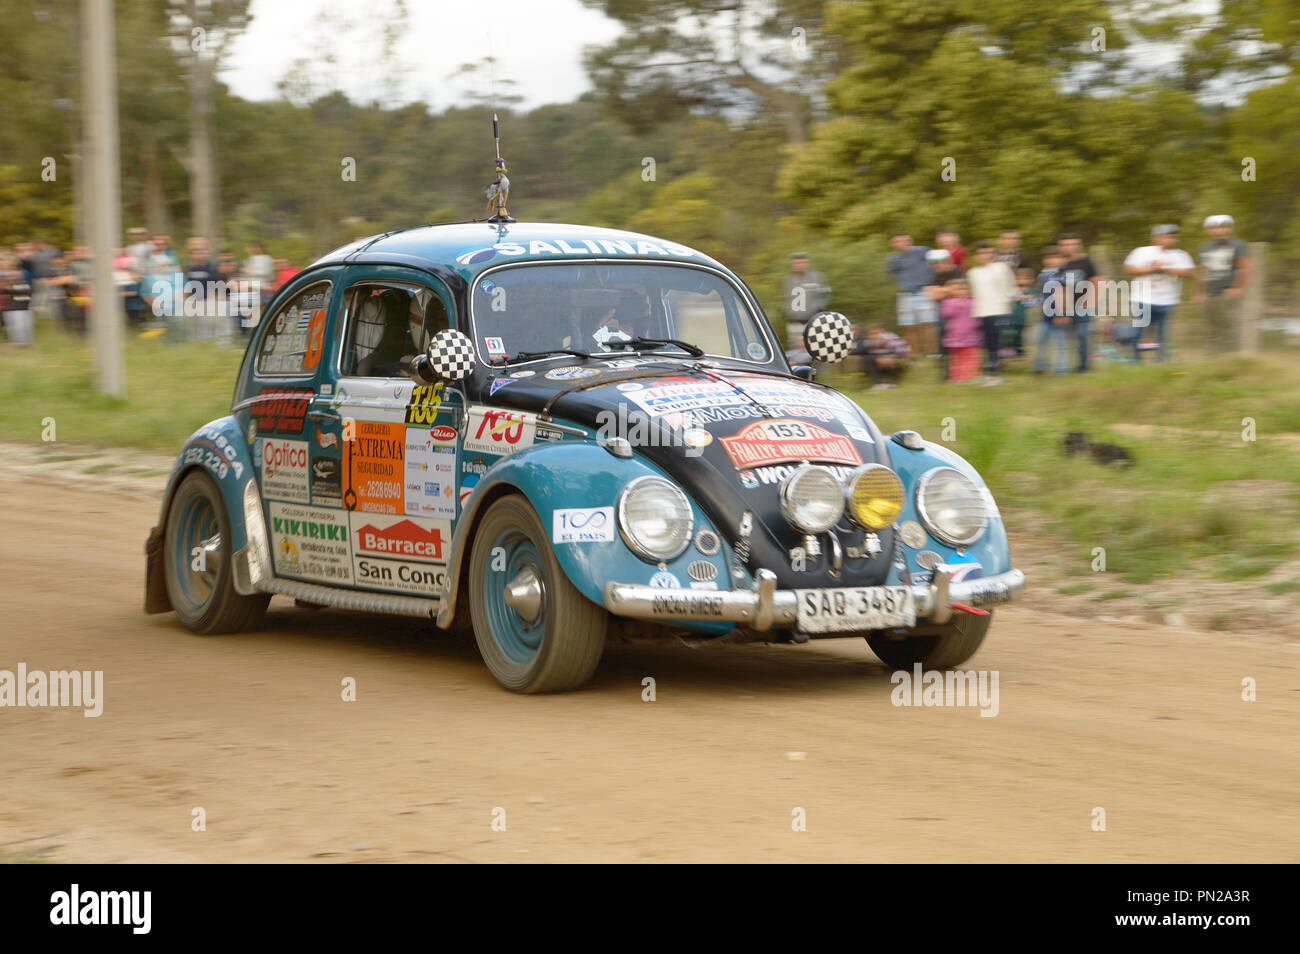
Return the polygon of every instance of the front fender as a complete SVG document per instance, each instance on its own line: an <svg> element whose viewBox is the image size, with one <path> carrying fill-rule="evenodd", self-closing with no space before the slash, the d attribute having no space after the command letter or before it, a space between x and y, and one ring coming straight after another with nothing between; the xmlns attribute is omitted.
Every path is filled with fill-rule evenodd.
<svg viewBox="0 0 1300 954"><path fill-rule="evenodd" d="M226 549L229 554L237 553L245 548L247 541L242 494L246 483L255 477L254 462L235 418L228 416L203 425L188 438L176 459L163 496L159 518L146 543L147 564L145 610L150 613L165 612L172 608L166 594L163 570L163 545L167 515L176 489L182 479L193 470L201 470L207 473L219 490L229 518L232 539Z"/></svg>
<svg viewBox="0 0 1300 954"><path fill-rule="evenodd" d="M935 551L950 565L977 563L983 576L993 576L1012 570L1011 560L1005 527L996 504L983 479L972 465L959 455L942 445L927 442L918 450L909 449L891 439L887 442L891 465L903 481L905 492L905 504L897 522L915 521L925 528L917 509L916 490L920 477L927 471L939 466L949 466L969 477L982 491L989 513L988 528L981 538L962 552L935 538L926 529L926 544L918 549L899 547L904 553L907 571L913 578L927 578L928 570L917 563L917 554L923 550ZM891 572L891 582L899 582L904 574L896 567ZM973 569L960 577L973 579Z"/></svg>
<svg viewBox="0 0 1300 954"><path fill-rule="evenodd" d="M611 525L607 540L577 543L555 543L555 515L558 510L576 508L616 507L619 492L634 478L653 475L675 482L656 466L640 457L618 458L593 442L567 441L533 447L498 462L484 474L465 503L452 545L447 581L438 618L438 626L449 627L478 521L488 504L506 492L521 492L538 514L562 568L575 587L592 602L604 606L604 585L610 580L645 583L665 571L684 587L689 585L687 566L704 560L715 566L718 588L728 587L729 573L725 546L712 558L704 558L690 545L661 572L659 565L640 559L624 542L616 527ZM683 487L694 511L695 528L714 527L693 501L689 488ZM686 628L721 633L733 628L732 624L692 624L683 624Z"/></svg>

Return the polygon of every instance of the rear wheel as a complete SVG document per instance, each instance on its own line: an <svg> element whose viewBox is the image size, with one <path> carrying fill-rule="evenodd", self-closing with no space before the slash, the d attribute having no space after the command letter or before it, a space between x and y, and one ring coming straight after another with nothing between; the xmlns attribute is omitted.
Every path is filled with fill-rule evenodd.
<svg viewBox="0 0 1300 954"><path fill-rule="evenodd" d="M887 665L895 669L911 669L918 661L925 669L944 669L958 666L973 656L983 642L992 620L992 615L982 616L959 612L951 622L921 633L892 638L886 634L875 634L867 637L868 646Z"/></svg>
<svg viewBox="0 0 1300 954"><path fill-rule="evenodd" d="M199 470L185 477L177 488L168 511L164 541L164 565L166 589L172 608L183 624L194 632L205 635L240 631L254 625L265 610L270 598L269 594L241 595L233 587L230 546L231 526L221 495L210 477Z"/></svg>
<svg viewBox="0 0 1300 954"><path fill-rule="evenodd" d="M608 612L585 598L568 579L552 549L545 529L532 507L521 496L511 495L493 502L477 528L470 563L469 593L474 634L483 660L499 683L514 692L533 693L574 689L585 683L596 669L605 645Z"/></svg>

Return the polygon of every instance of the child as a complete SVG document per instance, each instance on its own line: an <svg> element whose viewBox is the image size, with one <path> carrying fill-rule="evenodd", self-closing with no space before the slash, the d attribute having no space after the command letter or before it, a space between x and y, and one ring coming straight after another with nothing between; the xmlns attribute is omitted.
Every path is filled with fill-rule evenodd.
<svg viewBox="0 0 1300 954"><path fill-rule="evenodd" d="M1066 369L1066 335L1071 323L1071 317L1065 303L1063 267L1067 258L1058 246L1052 245L1043 249L1043 268L1036 281L1036 291L1041 303L1042 321L1039 332L1034 365L1034 373L1041 375L1046 372L1048 355L1054 344L1056 352L1054 374L1064 374Z"/></svg>
<svg viewBox="0 0 1300 954"><path fill-rule="evenodd" d="M974 378L978 372L980 347L982 343L982 321L974 315L972 301L966 279L952 278L945 285L946 295L940 305L940 311L943 322L943 345L949 356L949 381L965 381Z"/></svg>

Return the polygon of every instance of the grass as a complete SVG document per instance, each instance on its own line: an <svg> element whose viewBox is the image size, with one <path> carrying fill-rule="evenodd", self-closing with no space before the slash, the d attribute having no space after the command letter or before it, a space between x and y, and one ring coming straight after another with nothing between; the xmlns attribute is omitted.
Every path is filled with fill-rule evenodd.
<svg viewBox="0 0 1300 954"><path fill-rule="evenodd" d="M947 444L979 468L1004 511L1033 515L1038 524L1012 523L1011 533L1044 532L1067 540L1078 562L1064 568L1067 576L1090 576L1094 547L1104 547L1107 570L1132 585L1194 570L1225 580L1248 580L1265 574L1300 550L1300 357L1274 354L1155 366L1099 365L1089 374L1038 378L1012 366L997 389L942 383L933 364L918 365L898 389L870 392L857 380L829 377L867 410L886 434L907 427L939 441L948 418L955 432ZM96 394L94 361L87 341L60 334L42 322L35 347L24 350L0 344L0 440L40 444L44 418L55 418L58 440L76 446L122 446L173 454L197 427L228 412L242 349L130 335L127 345L127 398L116 401ZM1069 431L1083 431L1092 440L1128 447L1137 462L1118 470L1062 453L1062 437Z"/></svg>
<svg viewBox="0 0 1300 954"><path fill-rule="evenodd" d="M1095 585L1091 583L1079 583L1077 584L1070 584L1058 587L1056 591L1058 594L1066 596L1078 595L1089 592L1095 589Z"/></svg>
<svg viewBox="0 0 1300 954"><path fill-rule="evenodd" d="M1290 592L1300 591L1300 580L1287 580L1266 584L1265 587L1272 595L1283 595Z"/></svg>
<svg viewBox="0 0 1300 954"><path fill-rule="evenodd" d="M243 349L210 344L169 342L130 335L126 350L127 398L111 399L96 392L96 369L89 340L58 333L43 322L38 325L36 346L24 349L0 345L0 440L40 444L45 418L54 418L56 441L76 445L129 447L174 454L197 427L228 413ZM69 454L63 459L75 459L86 455Z"/></svg>

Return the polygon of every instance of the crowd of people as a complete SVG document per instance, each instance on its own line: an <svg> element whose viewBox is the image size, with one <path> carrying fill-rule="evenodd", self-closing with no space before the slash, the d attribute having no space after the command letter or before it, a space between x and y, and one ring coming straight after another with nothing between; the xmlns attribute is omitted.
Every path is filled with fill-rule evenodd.
<svg viewBox="0 0 1300 954"><path fill-rule="evenodd" d="M189 238L182 260L166 233L152 235L139 227L128 230L126 244L117 250L112 269L113 293L118 296L130 327L163 326L186 337L231 341L248 334L272 294L300 270L282 258L272 258L258 241L247 244L243 260L224 247L214 259L204 238ZM82 333L95 298L92 251L80 245L65 253L39 237L0 250L0 307L7 339L14 344L31 344L36 314L53 319L75 333Z"/></svg>
<svg viewBox="0 0 1300 954"><path fill-rule="evenodd" d="M1248 245L1235 236L1232 216L1215 214L1204 221L1205 238L1196 260L1179 246L1180 227L1167 223L1153 227L1149 244L1133 249L1123 261L1124 279L1113 282L1101 273L1077 234L1064 233L1041 251L1037 264L1023 247L1019 230L1005 228L994 241L979 241L967 250L955 228L938 231L932 247L915 244L911 235L901 231L890 237L886 273L896 288L894 321L898 334L880 322L856 324L852 359L877 388L894 386L911 362L938 359L946 380L1000 384L1003 359L1026 356L1028 345L1033 349L1033 371L1038 374L1088 371L1099 317L1103 312L1113 319L1106 329L1116 357L1138 363L1149 350L1161 361L1169 360L1168 327L1182 297L1184 279L1197 278L1196 302L1203 302L1212 349L1231 352L1239 346L1239 306L1253 271ZM789 349L795 354L802 349L803 328L811 315L832 306L831 289L823 274L812 269L807 253L794 253L784 289Z"/></svg>

